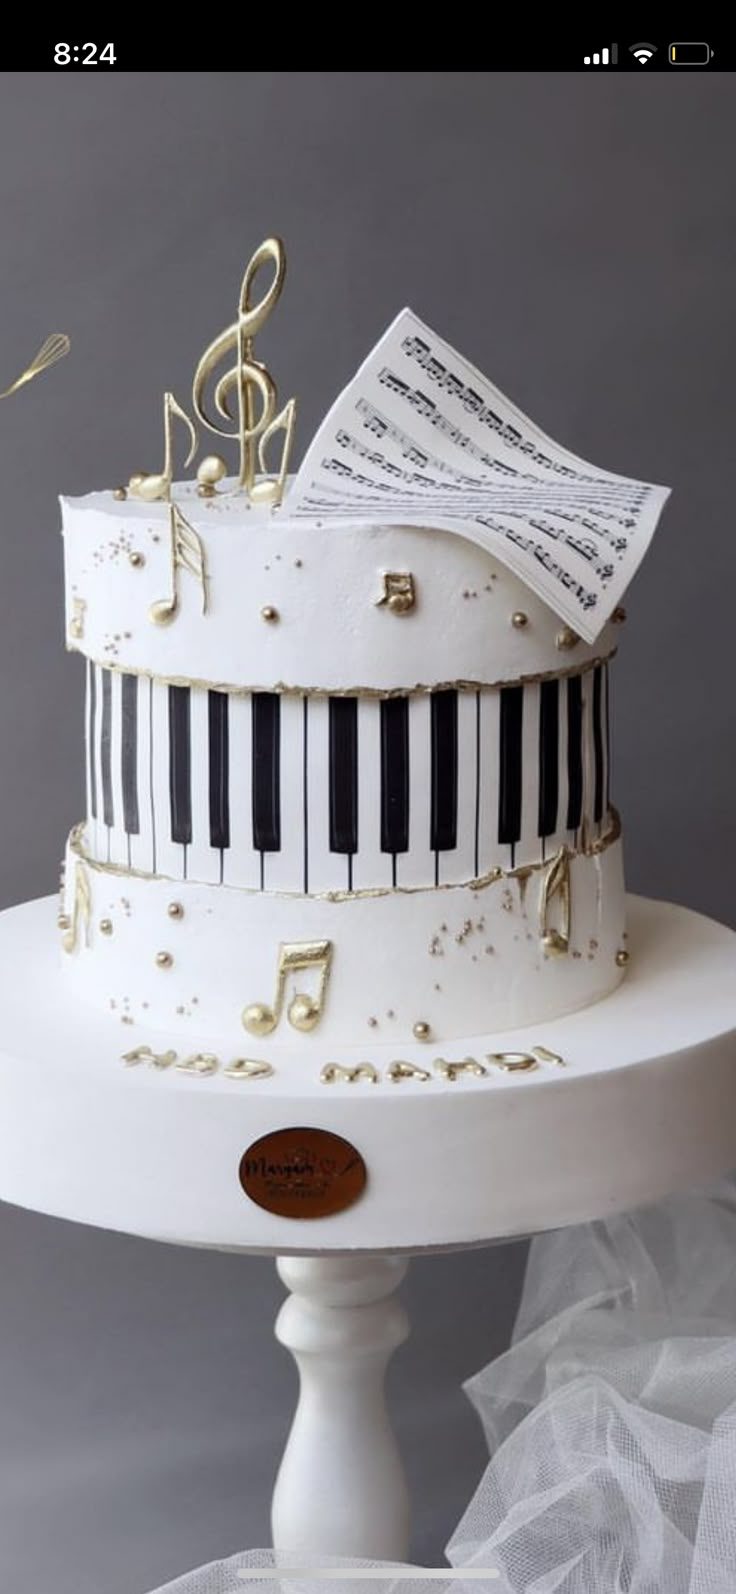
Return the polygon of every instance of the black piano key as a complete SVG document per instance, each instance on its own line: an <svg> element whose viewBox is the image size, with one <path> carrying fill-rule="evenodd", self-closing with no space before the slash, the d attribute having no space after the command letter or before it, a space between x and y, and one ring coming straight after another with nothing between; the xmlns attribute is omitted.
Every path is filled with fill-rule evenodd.
<svg viewBox="0 0 736 1594"><path fill-rule="evenodd" d="M230 847L229 768L229 702L227 693L211 690L208 694L209 748L209 793L210 845L215 848L224 849Z"/></svg>
<svg viewBox="0 0 736 1594"><path fill-rule="evenodd" d="M539 760L539 789L538 834L543 838L553 834L557 827L557 820L559 797L559 769L558 760L559 738L559 680L547 680L540 683Z"/></svg>
<svg viewBox="0 0 736 1594"><path fill-rule="evenodd" d="M499 788L499 810L498 837L499 843L515 845L521 836L522 779L523 686L514 686L501 689L500 718Z"/></svg>
<svg viewBox="0 0 736 1594"><path fill-rule="evenodd" d="M171 685L169 689L169 779L171 826L171 840L187 846L192 839L190 692L190 688Z"/></svg>
<svg viewBox="0 0 736 1594"><path fill-rule="evenodd" d="M594 802L593 815L595 823L601 823L604 806L604 755L602 699L602 666L596 666L593 673L593 741L594 763Z"/></svg>
<svg viewBox="0 0 736 1594"><path fill-rule="evenodd" d="M435 852L455 849L457 845L458 751L458 714L457 691L450 689L433 693L431 697L431 797L430 846Z"/></svg>
<svg viewBox="0 0 736 1594"><path fill-rule="evenodd" d="M88 686L89 698L88 735L88 750L91 818L96 818L98 812L96 766L96 708L97 698L96 665L90 662L88 666L89 676Z"/></svg>
<svg viewBox="0 0 736 1594"><path fill-rule="evenodd" d="M329 802L330 850L336 853L354 855L358 849L358 699L346 697L335 697L329 699Z"/></svg>
<svg viewBox="0 0 736 1594"><path fill-rule="evenodd" d="M102 703L101 720L100 759L104 824L111 828L114 823L114 815L112 781L112 679L110 670L104 669L102 673Z"/></svg>
<svg viewBox="0 0 736 1594"><path fill-rule="evenodd" d="M264 852L280 851L281 845L280 786L280 695L275 693L254 693L252 697L252 793L253 839L255 849Z"/></svg>
<svg viewBox="0 0 736 1594"><path fill-rule="evenodd" d="M567 731L568 804L567 815L567 829L577 830L581 824L583 793L583 757L582 734L583 709L582 698L582 679L580 675L568 677L567 691L568 726Z"/></svg>
<svg viewBox="0 0 736 1594"><path fill-rule="evenodd" d="M409 851L409 700L400 696L381 700L381 850L394 854Z"/></svg>
<svg viewBox="0 0 736 1594"><path fill-rule="evenodd" d="M124 673L121 685L122 725L121 748L121 763L124 829L127 834L140 834L140 822L138 792L138 677Z"/></svg>

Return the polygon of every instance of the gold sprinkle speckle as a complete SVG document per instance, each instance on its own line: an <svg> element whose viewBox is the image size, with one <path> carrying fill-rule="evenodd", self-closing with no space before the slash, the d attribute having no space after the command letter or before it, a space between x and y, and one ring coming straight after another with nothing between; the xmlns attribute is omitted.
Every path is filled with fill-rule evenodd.
<svg viewBox="0 0 736 1594"><path fill-rule="evenodd" d="M142 568L145 563L145 558L142 552L138 550L132 550L128 556L130 565L135 569Z"/></svg>
<svg viewBox="0 0 736 1594"><path fill-rule="evenodd" d="M108 936L112 935L113 931L113 926L112 921L108 918L102 918L99 923L99 929L102 934Z"/></svg>

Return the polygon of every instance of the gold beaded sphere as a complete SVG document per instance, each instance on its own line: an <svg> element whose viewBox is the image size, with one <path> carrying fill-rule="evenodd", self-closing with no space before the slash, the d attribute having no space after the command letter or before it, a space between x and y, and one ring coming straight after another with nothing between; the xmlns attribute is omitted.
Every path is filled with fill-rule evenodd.
<svg viewBox="0 0 736 1594"><path fill-rule="evenodd" d="M628 963L630 959L630 955L628 951L622 948L617 951L615 957L615 962L618 967L625 967Z"/></svg>
<svg viewBox="0 0 736 1594"><path fill-rule="evenodd" d="M627 618L627 612L624 606L619 605L614 608L611 617L612 622L617 623L624 623Z"/></svg>
<svg viewBox="0 0 736 1594"><path fill-rule="evenodd" d="M169 903L167 910L168 915L171 919L178 920L182 919L184 916L184 909L182 904L176 900Z"/></svg>
<svg viewBox="0 0 736 1594"><path fill-rule="evenodd" d="M243 1026L252 1034L256 1036L263 1036L271 1032L275 1026L273 1011L265 1004L255 1003L246 1007L242 1015Z"/></svg>
<svg viewBox="0 0 736 1594"><path fill-rule="evenodd" d="M413 1026L413 1035L416 1040L424 1042L431 1040L431 1027L427 1021L419 1020Z"/></svg>
<svg viewBox="0 0 736 1594"><path fill-rule="evenodd" d="M202 460L197 469L197 480L200 486L208 487L214 489L215 485L227 475L227 465L220 455L208 455Z"/></svg>
<svg viewBox="0 0 736 1594"><path fill-rule="evenodd" d="M272 623L279 621L279 612L273 605L266 605L261 608L261 617L265 622Z"/></svg>
<svg viewBox="0 0 736 1594"><path fill-rule="evenodd" d="M169 969L173 964L174 960L172 954L167 951L159 951L155 957L156 966L163 969Z"/></svg>
<svg viewBox="0 0 736 1594"><path fill-rule="evenodd" d="M137 569L143 567L145 563L145 557L142 552L133 549L128 556L129 562L132 567Z"/></svg>
<svg viewBox="0 0 736 1594"><path fill-rule="evenodd" d="M99 923L99 929L102 934L108 936L113 934L113 922L108 918L102 918Z"/></svg>
<svg viewBox="0 0 736 1594"><path fill-rule="evenodd" d="M511 621L513 627L517 629L524 629L528 624L528 617L526 613L522 611L517 611L512 614Z"/></svg>
<svg viewBox="0 0 736 1594"><path fill-rule="evenodd" d="M559 650L570 650L577 646L580 640L579 635L571 628L566 626L557 634L556 641L556 645Z"/></svg>
<svg viewBox="0 0 736 1594"><path fill-rule="evenodd" d="M125 501L128 495L127 488L123 486L113 489L113 498L117 501Z"/></svg>

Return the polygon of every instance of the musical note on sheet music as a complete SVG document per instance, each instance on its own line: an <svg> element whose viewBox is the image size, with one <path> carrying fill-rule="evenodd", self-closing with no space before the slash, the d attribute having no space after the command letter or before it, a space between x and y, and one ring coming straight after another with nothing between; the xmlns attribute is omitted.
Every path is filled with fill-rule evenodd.
<svg viewBox="0 0 736 1594"><path fill-rule="evenodd" d="M331 968L333 947L329 940L280 945L277 962L276 989L273 1004L255 1003L247 1005L242 1014L242 1024L252 1035L263 1036L272 1032L278 1025L282 1016L288 977L299 972L312 971L317 975L317 989L314 997L299 991L292 997L287 1014L288 1022L300 1032L309 1032L315 1028L323 1014Z"/></svg>
<svg viewBox="0 0 736 1594"><path fill-rule="evenodd" d="M592 643L614 611L647 548L668 495L668 489L600 470L553 441L475 368L406 308L400 313L331 408L312 440L289 494L289 516L366 524L438 527L475 541L512 570L585 640Z"/></svg>
<svg viewBox="0 0 736 1594"><path fill-rule="evenodd" d="M200 422L218 436L237 438L240 449L239 484L254 501L278 506L283 495L293 440L297 402L291 398L278 414L276 385L265 365L254 356L254 340L280 298L285 276L286 264L283 243L275 237L263 242L249 262L242 281L237 320L214 340L202 355L195 372L193 387L193 407ZM214 406L218 417L233 424L231 429L222 425L208 413L205 403L205 390L219 363L233 353L235 363L218 378L214 387ZM267 477L267 455L269 443L282 431L284 436L280 465L276 477ZM256 277L263 267L270 264L274 266L274 275L262 298L254 303L252 297ZM267 479L255 480L258 466ZM237 401L236 414L232 408L233 395Z"/></svg>
<svg viewBox="0 0 736 1594"><path fill-rule="evenodd" d="M207 573L204 546L200 537L185 518L177 504L172 502L169 507L169 527L171 562L171 589L167 597L154 601L149 608L149 619L157 625L168 625L176 616L180 607L179 586L179 577L181 570L191 574L197 581L201 590L201 610L204 615L207 610Z"/></svg>
<svg viewBox="0 0 736 1594"><path fill-rule="evenodd" d="M183 424L189 435L190 448L184 463L184 469L191 463L197 448L197 434L192 422L171 392L165 392L164 397L164 463L162 472L131 477L128 489L132 496L138 497L148 502L160 500L170 501L173 476L173 423L176 418Z"/></svg>
<svg viewBox="0 0 736 1594"><path fill-rule="evenodd" d="M552 859L543 877L540 900L540 932L542 949L550 956L566 955L569 951L571 927L570 851L563 845ZM551 922L557 909L557 925Z"/></svg>

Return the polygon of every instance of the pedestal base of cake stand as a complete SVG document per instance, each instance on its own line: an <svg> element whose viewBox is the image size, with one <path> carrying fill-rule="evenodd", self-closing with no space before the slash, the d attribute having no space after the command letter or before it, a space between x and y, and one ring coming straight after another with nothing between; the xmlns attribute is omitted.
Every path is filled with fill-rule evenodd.
<svg viewBox="0 0 736 1594"><path fill-rule="evenodd" d="M274 1499L274 1543L292 1563L330 1554L399 1559L406 1553L407 1505L401 1466L382 1402L385 1362L408 1331L404 1313L392 1295L405 1269L400 1254L480 1244L613 1214L717 1175L736 1162L736 934L685 909L631 897L628 908L630 964L619 990L591 1008L544 1024L437 1046L448 1064L474 1056L487 1072L446 1078L433 1067L435 1049L415 1042L398 1053L425 1073L392 1081L388 1072L397 1050L380 1045L298 1054L298 1043L268 1052L274 1075L256 1080L124 1064L121 1054L144 1045L159 1054L173 1045L164 1033L119 1024L109 1015L72 1001L65 987L52 898L0 913L0 1198L44 1213L174 1243L274 1253L290 1293L276 1329L299 1363L302 1393ZM239 1179L243 1154L262 1136L305 1129L341 1136L364 1163L368 1179L359 1198L310 1217L284 1216L249 1199ZM327 1060L348 1067L370 1061L380 1076L378 1083L320 1083L321 1064ZM233 1056L231 1040L198 1032L181 1049ZM527 1054L527 1064L503 1069L493 1054Z"/></svg>

